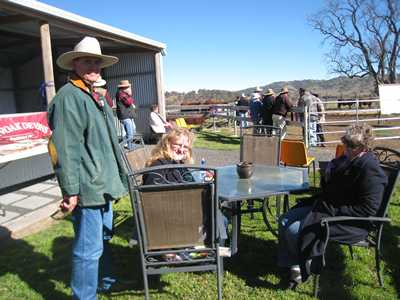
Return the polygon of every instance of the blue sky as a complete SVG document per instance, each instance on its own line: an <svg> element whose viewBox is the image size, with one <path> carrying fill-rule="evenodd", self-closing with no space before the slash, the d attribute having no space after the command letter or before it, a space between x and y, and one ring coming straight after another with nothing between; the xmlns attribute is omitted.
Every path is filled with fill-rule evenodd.
<svg viewBox="0 0 400 300"><path fill-rule="evenodd" d="M165 86L167 91L186 91L202 89L224 89L233 91L279 81L310 79L326 79L330 77L322 55L326 52L321 42L323 38L307 24L306 17L318 11L323 3L323 0L254 0L240 1L234 0L180 1L168 0L138 1L132 0L102 1L41 0L45 3L161 42L167 44L167 55L164 59L164 70Z"/></svg>

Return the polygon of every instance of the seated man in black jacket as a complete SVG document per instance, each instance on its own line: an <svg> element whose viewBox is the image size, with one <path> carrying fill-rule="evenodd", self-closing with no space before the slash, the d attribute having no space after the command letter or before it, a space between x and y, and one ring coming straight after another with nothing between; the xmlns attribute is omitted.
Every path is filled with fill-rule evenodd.
<svg viewBox="0 0 400 300"><path fill-rule="evenodd" d="M304 205L300 204L290 210L279 219L279 244L278 265L290 268L290 281L289 287L294 287L306 279L311 271L306 266L310 265L312 259L318 260L323 253L323 243L324 233L320 225L321 218L337 216L345 216L366 217L375 215L382 200L384 189L387 183L387 178L374 154L369 150L373 141L372 128L368 125L353 125L346 129L346 133L341 139L345 148L345 154L331 161L326 169L325 181L322 185L322 193ZM357 242L363 240L368 235L368 228L363 228L358 225L349 222L346 226L337 224L330 227L330 238L336 240Z"/></svg>

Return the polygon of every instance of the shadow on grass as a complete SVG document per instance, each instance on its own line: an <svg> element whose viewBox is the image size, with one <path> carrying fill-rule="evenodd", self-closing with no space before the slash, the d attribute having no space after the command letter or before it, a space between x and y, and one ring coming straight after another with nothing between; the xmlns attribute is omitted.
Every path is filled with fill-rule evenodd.
<svg viewBox="0 0 400 300"><path fill-rule="evenodd" d="M383 234L383 241L382 245L383 251L383 255L382 253L383 258L382 260L386 262L386 266L384 269L384 273L389 273L393 280L393 284L397 293L399 299L400 297L400 265L399 246L399 242L398 238L400 235L400 227L396 226L385 226ZM397 205L400 203L396 203Z"/></svg>
<svg viewBox="0 0 400 300"><path fill-rule="evenodd" d="M267 240L261 239L242 233L239 240L239 252L230 259L224 259L224 268L228 271L244 280L249 287L264 288L277 291L283 289L281 282L275 283L262 279L271 275L281 278L285 278L287 271L277 266L277 258L278 244L273 240ZM337 245L332 244L328 250L327 265L322 274L320 280L320 290L319 294L321 299L352 299L352 297L344 287L346 282L348 283L352 281L345 273L345 258L342 249ZM300 294L305 294L312 297L312 294L301 289L295 290ZM306 284L310 284L312 290L312 277ZM257 230L257 228L252 228L247 226L246 229L252 229Z"/></svg>
<svg viewBox="0 0 400 300"><path fill-rule="evenodd" d="M319 296L320 299L351 299L355 298L354 296L349 293L350 292L343 287L351 285L352 280L349 275L345 271L345 262L346 258L344 252L346 247L333 243L328 246L326 256L326 265L322 272L320 277Z"/></svg>
<svg viewBox="0 0 400 300"><path fill-rule="evenodd" d="M29 286L31 290L42 296L43 299L70 299L71 296L56 290L55 281L61 281L66 283L70 268L68 261L67 255L70 256L70 251L65 251L65 247L69 247L69 244L60 245L58 253L54 253L54 259L51 259L47 256L34 250L34 247L24 240L15 240L9 237L6 244L0 251L0 278L7 274L14 274L22 281ZM19 284L13 278L11 283L7 283L3 290L8 290L12 294L6 295L13 297L21 293L18 287ZM9 231L5 228L0 226L0 231L9 235Z"/></svg>
<svg viewBox="0 0 400 300"><path fill-rule="evenodd" d="M112 244L111 248L114 261L115 276L123 282L126 282L125 286L129 289L123 288L119 290L117 288L115 292L125 291L125 294L129 294L129 290L137 294L138 291L144 294L144 290L142 270L139 246L129 247L122 247L118 245ZM114 235L128 241L130 239L134 236L135 227L134 224L134 219L130 210L119 210L114 210ZM161 275L153 275L149 277L149 288L151 292L163 293L167 293L164 289L166 284L159 279L161 279ZM119 292L118 295L122 295Z"/></svg>
<svg viewBox="0 0 400 300"><path fill-rule="evenodd" d="M218 133L206 132L202 131L204 132L201 132L201 138L205 140L205 141L223 143L221 144L240 145L240 139L236 137L230 137L223 134L222 133Z"/></svg>
<svg viewBox="0 0 400 300"><path fill-rule="evenodd" d="M277 243L273 241L260 239L246 234L241 234L239 239L238 246L239 250L238 253L231 258L224 260L224 269L241 278L245 281L248 286L253 287L262 287L270 289L279 290L281 289L280 285L276 284L260 279L268 274L280 274L281 270L276 264Z"/></svg>

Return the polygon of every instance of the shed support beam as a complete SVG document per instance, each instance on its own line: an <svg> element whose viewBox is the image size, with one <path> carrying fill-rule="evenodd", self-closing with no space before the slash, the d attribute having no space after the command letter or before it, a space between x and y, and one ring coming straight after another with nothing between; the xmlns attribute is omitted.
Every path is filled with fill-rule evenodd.
<svg viewBox="0 0 400 300"><path fill-rule="evenodd" d="M156 80L157 100L160 114L166 119L166 112L165 101L164 90L163 69L162 54L159 52L155 54L155 74Z"/></svg>
<svg viewBox="0 0 400 300"><path fill-rule="evenodd" d="M47 104L49 104L55 95L54 75L52 54L51 43L49 24L47 23L40 23L41 46L42 50L42 59L43 63L44 75L46 94Z"/></svg>

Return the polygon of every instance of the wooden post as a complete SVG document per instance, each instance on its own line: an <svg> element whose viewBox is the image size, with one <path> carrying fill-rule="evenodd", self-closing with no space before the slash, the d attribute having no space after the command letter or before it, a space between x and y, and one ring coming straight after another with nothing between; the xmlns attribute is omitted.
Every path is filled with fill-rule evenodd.
<svg viewBox="0 0 400 300"><path fill-rule="evenodd" d="M157 99L157 103L159 107L159 112L166 120L167 118L167 114L165 101L164 92L164 88L163 67L163 58L161 53L156 53L154 57L155 65L155 77L156 81Z"/></svg>
<svg viewBox="0 0 400 300"><path fill-rule="evenodd" d="M304 110L304 133L303 131L304 137L305 145L308 150L309 146L309 106L306 106Z"/></svg>
<svg viewBox="0 0 400 300"><path fill-rule="evenodd" d="M47 23L41 23L40 26L41 41L42 55L43 67L44 71L44 75L46 94L47 104L49 104L55 95L55 91L54 76L52 56L51 42L49 24Z"/></svg>

